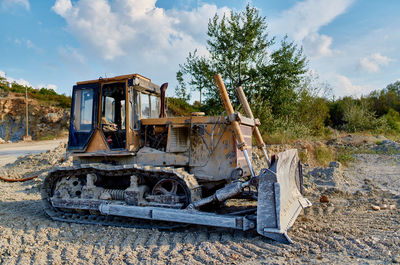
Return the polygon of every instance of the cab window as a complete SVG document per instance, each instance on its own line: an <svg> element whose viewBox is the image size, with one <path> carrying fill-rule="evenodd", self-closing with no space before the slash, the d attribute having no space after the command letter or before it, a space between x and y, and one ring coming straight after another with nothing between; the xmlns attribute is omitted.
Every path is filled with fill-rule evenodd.
<svg viewBox="0 0 400 265"><path fill-rule="evenodd" d="M78 132L89 132L92 130L93 108L93 100L94 92L91 88L86 90L77 90L75 93L75 100L74 113L73 120L74 130Z"/></svg>
<svg viewBox="0 0 400 265"><path fill-rule="evenodd" d="M160 113L160 104L159 97L155 96L150 96L151 116L150 114L151 118L158 118Z"/></svg>
<svg viewBox="0 0 400 265"><path fill-rule="evenodd" d="M141 118L147 119L145 118L150 118L150 102L149 95L147 94L141 93Z"/></svg>
<svg viewBox="0 0 400 265"><path fill-rule="evenodd" d="M140 93L132 88L130 88L129 106L130 120L130 125L133 130L139 129L139 97Z"/></svg>
<svg viewBox="0 0 400 265"><path fill-rule="evenodd" d="M158 118L160 113L160 101L159 97L143 93L141 93L141 118Z"/></svg>

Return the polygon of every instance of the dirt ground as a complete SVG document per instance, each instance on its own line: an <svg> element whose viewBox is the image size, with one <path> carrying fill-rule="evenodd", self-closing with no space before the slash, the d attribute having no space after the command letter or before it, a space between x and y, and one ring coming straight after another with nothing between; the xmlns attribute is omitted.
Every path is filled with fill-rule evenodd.
<svg viewBox="0 0 400 265"><path fill-rule="evenodd" d="M198 226L190 226L167 231L152 229L127 228L74 224L52 221L45 216L41 206L39 189L41 178L22 183L8 183L0 181L0 264L168 264L172 263L185 264L299 264L307 263L320 264L383 264L400 263L400 153L388 155L372 153L356 155L356 160L346 169L335 163L329 168L305 168L305 193L314 205L305 210L297 219L289 234L295 243L290 245L286 245L261 237L255 233ZM394 205L395 209L372 210L371 205L386 206ZM320 195L327 195L330 203L319 203Z"/></svg>

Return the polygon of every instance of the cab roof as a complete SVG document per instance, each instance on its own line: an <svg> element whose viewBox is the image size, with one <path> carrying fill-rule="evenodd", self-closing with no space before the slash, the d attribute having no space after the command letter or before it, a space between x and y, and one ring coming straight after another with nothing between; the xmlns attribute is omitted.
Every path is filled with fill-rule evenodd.
<svg viewBox="0 0 400 265"><path fill-rule="evenodd" d="M140 91L146 91L152 93L160 94L160 86L151 82L151 79L150 79L139 74L135 73L135 74L122 75L108 78L104 78L100 77L99 79L84 81L77 82L77 85L81 85L97 83L103 84L107 83L122 82L127 82L128 86L132 86L136 89Z"/></svg>

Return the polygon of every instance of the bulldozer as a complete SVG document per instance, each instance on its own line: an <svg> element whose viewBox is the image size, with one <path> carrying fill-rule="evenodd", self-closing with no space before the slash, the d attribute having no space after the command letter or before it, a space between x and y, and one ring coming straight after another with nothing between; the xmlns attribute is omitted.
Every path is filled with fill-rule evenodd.
<svg viewBox="0 0 400 265"><path fill-rule="evenodd" d="M191 224L243 230L255 230L263 236L285 243L292 243L287 233L302 209L312 204L302 194L302 172L297 150L293 149L269 157L258 127L260 123L254 117L241 87L236 88L246 116L234 111L221 76L217 74L214 79L226 111L219 116L206 116L202 113L194 113L186 117L166 117L166 83L160 86L138 73L79 82L73 86L70 127L67 151L73 158L72 165L53 168L44 179L41 190L43 206L47 215L54 220L78 223L129 226L145 222L152 224ZM265 167L255 173L252 158L252 144L253 136L262 152Z"/></svg>

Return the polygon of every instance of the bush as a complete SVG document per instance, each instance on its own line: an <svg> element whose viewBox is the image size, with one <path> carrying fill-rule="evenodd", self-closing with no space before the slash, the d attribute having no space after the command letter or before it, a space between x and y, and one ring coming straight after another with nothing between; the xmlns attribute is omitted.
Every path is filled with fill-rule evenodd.
<svg viewBox="0 0 400 265"><path fill-rule="evenodd" d="M318 164L325 166L325 167L329 165L330 162L334 160L335 156L333 151L329 148L325 146L317 146L315 149L315 160L316 160Z"/></svg>
<svg viewBox="0 0 400 265"><path fill-rule="evenodd" d="M349 163L354 161L355 159L353 155L354 151L349 148L345 147L340 147L336 152L336 160L338 161L345 166L347 166Z"/></svg>
<svg viewBox="0 0 400 265"><path fill-rule="evenodd" d="M369 111L367 107L363 104L348 104L344 106L343 121L346 123L342 126L346 131L351 132L370 130L376 129L378 122L373 112Z"/></svg>
<svg viewBox="0 0 400 265"><path fill-rule="evenodd" d="M301 124L310 129L312 134L318 136L324 135L325 129L324 131L326 119L329 119L329 109L323 98L306 96L302 98L298 112L298 116Z"/></svg>
<svg viewBox="0 0 400 265"><path fill-rule="evenodd" d="M388 113L383 116L387 123L388 127L392 130L396 132L400 132L400 113L391 108L389 108Z"/></svg>
<svg viewBox="0 0 400 265"><path fill-rule="evenodd" d="M270 105L266 102L265 102L258 98L252 100L251 107L253 114L254 117L259 119L261 124L260 126L260 130L263 131L271 131L271 127L273 123L274 119L272 114L272 110ZM244 110L240 112L244 113Z"/></svg>
<svg viewBox="0 0 400 265"><path fill-rule="evenodd" d="M201 111L197 108L196 108L188 103L183 99L179 98L174 98L170 97L172 98L167 98L167 107L170 112L175 116L190 116L191 113Z"/></svg>

